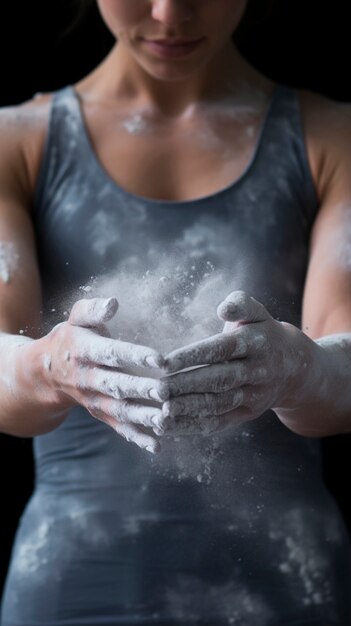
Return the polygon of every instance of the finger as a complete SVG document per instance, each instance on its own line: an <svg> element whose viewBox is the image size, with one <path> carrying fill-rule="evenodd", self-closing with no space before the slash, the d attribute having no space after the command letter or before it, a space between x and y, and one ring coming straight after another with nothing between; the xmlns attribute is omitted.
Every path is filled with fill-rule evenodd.
<svg viewBox="0 0 351 626"><path fill-rule="evenodd" d="M89 328L98 326L112 319L118 310L118 302L116 298L112 297L110 298L101 298L81 299L74 304L70 313L68 321L73 325Z"/></svg>
<svg viewBox="0 0 351 626"><path fill-rule="evenodd" d="M211 392L212 393L221 393L236 388L245 384L255 384L267 381L268 374L267 369L263 367L255 366L253 359L240 359L240 360L221 363L194 369L190 371L173 374L160 379L160 384L164 393L163 395L167 400L184 394Z"/></svg>
<svg viewBox="0 0 351 626"><path fill-rule="evenodd" d="M252 297L247 294L243 291L232 291L217 308L217 313L218 317L225 321L241 323L255 323L265 321L271 317L263 305Z"/></svg>
<svg viewBox="0 0 351 626"><path fill-rule="evenodd" d="M165 355L164 360L163 369L170 373L193 366L212 364L239 358L245 357L254 350L261 348L265 342L265 335L260 327L255 331L248 327L244 326L230 333L220 333L177 349Z"/></svg>
<svg viewBox="0 0 351 626"><path fill-rule="evenodd" d="M162 355L157 351L152 348L115 339L110 340L106 338L98 336L92 342L90 331L85 331L81 328L81 333L87 332L86 340L80 352L78 360L87 360L98 365L103 365L111 367L131 367L135 366L159 369L163 367L164 360ZM82 339L79 344L83 345L84 337L82 333Z"/></svg>
<svg viewBox="0 0 351 626"><path fill-rule="evenodd" d="M181 396L167 401L163 403L162 410L164 417L189 416L187 417L206 418L209 416L218 416L227 411L237 408L243 403L244 393L242 388L241 388L218 394L205 393L203 394L189 394L185 396ZM165 422L165 428L167 432L167 419Z"/></svg>
<svg viewBox="0 0 351 626"><path fill-rule="evenodd" d="M153 453L159 452L161 448L159 441L151 435L149 435L142 430L142 426L126 423L119 422L113 417L108 414L104 414L100 409L96 408L91 413L93 417L95 417L109 426L116 432L129 442L129 441L134 443L139 447Z"/></svg>
<svg viewBox="0 0 351 626"><path fill-rule="evenodd" d="M122 400L132 398L141 398L158 402L162 402L164 398L160 388L160 384L158 379L149 378L131 375L120 372L99 368L89 368L82 370L79 374L79 378L76 384L77 389L82 392L98 392L112 398Z"/></svg>
<svg viewBox="0 0 351 626"><path fill-rule="evenodd" d="M209 435L236 427L245 422L250 421L256 417L248 407L243 405L236 409L233 409L218 416L211 416L204 418L184 416L169 417L166 430L161 434L172 435L192 435L196 434Z"/></svg>
<svg viewBox="0 0 351 626"><path fill-rule="evenodd" d="M241 388L242 394L241 403L217 415L215 410L206 409L206 406L200 415L195 408L189 416L189 411L185 407L186 414L178 413L173 403L172 415L168 416L163 425L162 434L192 434L196 433L209 434L218 432L256 418L267 410L267 394L265 389L257 390L249 385ZM231 402L225 403L223 404L229 406ZM179 407L180 412L183 407ZM170 412L165 409L165 413Z"/></svg>
<svg viewBox="0 0 351 626"><path fill-rule="evenodd" d="M110 416L120 423L127 423L137 425L141 425L150 428L156 428L160 433L162 430L162 425L165 419L162 414L162 410L152 406L148 406L129 400L113 400L101 394L93 394L86 404L86 407L93 416L97 417L101 415L106 415Z"/></svg>
<svg viewBox="0 0 351 626"><path fill-rule="evenodd" d="M139 448L145 449L149 452L154 454L160 451L161 447L159 442L153 437L143 433L138 427L131 424L121 423L116 423L113 427L116 432L127 440L132 442L136 444Z"/></svg>

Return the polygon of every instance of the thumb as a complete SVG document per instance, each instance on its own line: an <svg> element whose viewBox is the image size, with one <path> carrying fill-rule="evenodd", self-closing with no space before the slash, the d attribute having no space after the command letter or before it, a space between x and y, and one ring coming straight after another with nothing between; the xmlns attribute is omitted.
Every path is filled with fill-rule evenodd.
<svg viewBox="0 0 351 626"><path fill-rule="evenodd" d="M113 318L118 309L118 301L114 296L106 299L102 298L82 299L77 301L73 306L68 320L72 325L90 328L93 327L98 327Z"/></svg>
<svg viewBox="0 0 351 626"><path fill-rule="evenodd" d="M217 314L219 318L227 322L236 322L235 326L252 323L262 322L270 318L270 315L263 305L245 292L243 291L233 291L221 302L217 308Z"/></svg>

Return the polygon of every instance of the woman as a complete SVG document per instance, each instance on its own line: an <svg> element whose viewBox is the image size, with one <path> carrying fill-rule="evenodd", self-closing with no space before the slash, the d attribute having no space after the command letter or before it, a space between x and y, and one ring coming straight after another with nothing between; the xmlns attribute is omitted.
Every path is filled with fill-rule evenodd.
<svg viewBox="0 0 351 626"><path fill-rule="evenodd" d="M350 544L339 512L322 481L319 437L350 431L351 397L347 377L351 360L349 239L351 191L349 169L350 108L310 92L274 83L244 60L232 39L245 12L248 0L98 0L98 9L117 43L98 67L81 81L1 112L2 136L0 151L1 326L0 431L34 439L36 485L17 532L2 605L2 625L181 624L260 626L291 624L347 625L351 618L349 594Z"/></svg>

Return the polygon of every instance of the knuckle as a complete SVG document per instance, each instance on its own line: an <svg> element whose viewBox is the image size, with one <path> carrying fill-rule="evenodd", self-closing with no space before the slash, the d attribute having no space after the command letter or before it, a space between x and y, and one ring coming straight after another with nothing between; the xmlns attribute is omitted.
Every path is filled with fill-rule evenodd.
<svg viewBox="0 0 351 626"><path fill-rule="evenodd" d="M81 363L78 355L76 351L75 352L75 347L73 343L73 347L71 344L70 351L70 360L75 368L79 368L81 367Z"/></svg>
<svg viewBox="0 0 351 626"><path fill-rule="evenodd" d="M262 382L260 381L265 382L268 378L268 370L264 367L260 367L257 369L256 376L256 380Z"/></svg>
<svg viewBox="0 0 351 626"><path fill-rule="evenodd" d="M102 376L98 383L98 387L99 391L113 397L114 398L119 399L124 397L124 394L122 392L121 381L120 377L112 378L111 374L106 373L106 374Z"/></svg>
<svg viewBox="0 0 351 626"><path fill-rule="evenodd" d="M232 381L230 377L221 375L218 375L213 377L213 388L215 392L218 392L227 391L230 389L232 385Z"/></svg>
<svg viewBox="0 0 351 626"><path fill-rule="evenodd" d="M116 364L116 359L120 364L120 359L118 359L114 345L110 344L105 348L104 353L104 358L107 362Z"/></svg>
<svg viewBox="0 0 351 626"><path fill-rule="evenodd" d="M125 382L125 386L129 388L133 388L135 385L136 381L136 377L133 376L129 374L124 374L123 381ZM122 378L121 381L122 383Z"/></svg>
<svg viewBox="0 0 351 626"><path fill-rule="evenodd" d="M259 349L265 347L267 343L268 339L266 330L261 329L259 332L257 332L252 341L254 348Z"/></svg>
<svg viewBox="0 0 351 626"><path fill-rule="evenodd" d="M212 406L215 404L214 399L214 397L212 393L204 393L202 397L201 394L198 400L195 396L194 400L199 401L202 407L211 406Z"/></svg>
<svg viewBox="0 0 351 626"><path fill-rule="evenodd" d="M130 416L131 407L130 402L128 399L122 399L118 404L118 416L122 419L128 419Z"/></svg>
<svg viewBox="0 0 351 626"><path fill-rule="evenodd" d="M110 388L105 390L111 392L114 398L122 400L126 397L125 394L124 390L118 385L117 384L112 387L114 388L108 387Z"/></svg>
<svg viewBox="0 0 351 626"><path fill-rule="evenodd" d="M77 364L80 364L88 361L90 355L88 346L87 346L83 344L78 346L77 346L74 353L74 359ZM75 344L72 345L75 346Z"/></svg>
<svg viewBox="0 0 351 626"><path fill-rule="evenodd" d="M234 408L234 409L238 407L242 404L243 396L243 392L240 388L239 390L237 390L230 395L230 408Z"/></svg>
<svg viewBox="0 0 351 626"><path fill-rule="evenodd" d="M240 363L237 363L234 371L234 375L230 380L231 383L229 388L228 386L228 392L233 385L233 381L236 384L241 384L246 383L248 377L247 370L247 369L243 367Z"/></svg>
<svg viewBox="0 0 351 626"><path fill-rule="evenodd" d="M249 395L249 403L252 404L257 404L261 398L261 394L258 393L254 391L252 391Z"/></svg>
<svg viewBox="0 0 351 626"><path fill-rule="evenodd" d="M248 349L247 340L242 335L239 331L236 337L236 341L234 350L232 352L232 356L236 357L238 356L242 356L246 354Z"/></svg>
<svg viewBox="0 0 351 626"><path fill-rule="evenodd" d="M86 407L92 416L98 418L99 420L103 413L100 402L94 401L90 401L86 406Z"/></svg>
<svg viewBox="0 0 351 626"><path fill-rule="evenodd" d="M101 390L106 393L112 393L115 389L116 388L112 383L110 376L104 376L101 380L99 385Z"/></svg>
<svg viewBox="0 0 351 626"><path fill-rule="evenodd" d="M221 361L222 361L226 360L227 356L227 348L224 342L218 342L218 343L215 347L215 359Z"/></svg>
<svg viewBox="0 0 351 626"><path fill-rule="evenodd" d="M89 386L88 384L88 380L87 376L79 375L80 376L76 376L75 383L75 385L76 389L83 392L88 390Z"/></svg>

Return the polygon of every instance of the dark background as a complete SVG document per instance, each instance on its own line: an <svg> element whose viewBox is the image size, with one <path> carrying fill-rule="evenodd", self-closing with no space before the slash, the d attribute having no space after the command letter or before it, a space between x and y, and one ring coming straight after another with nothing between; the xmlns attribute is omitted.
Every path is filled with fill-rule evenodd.
<svg viewBox="0 0 351 626"><path fill-rule="evenodd" d="M298 88L308 88L335 100L351 102L350 41L347 1L299 0L278 0L271 14L265 19L258 0L258 8L251 5L236 37L237 45L251 63L273 80L286 83ZM37 92L53 91L67 84L76 82L91 71L107 53L113 42L94 9L73 32L63 39L58 36L67 27L74 15L72 0L26 0L10 3L1 1L0 8L0 106L14 105L29 99ZM0 529L1 533L0 554L0 593L7 567L15 530L23 508L33 489L32 440L0 435L0 466L1 504ZM344 435L323 439L325 480L338 502L350 530L351 516L348 507L348 479L351 468L350 454L351 446L351 435Z"/></svg>

